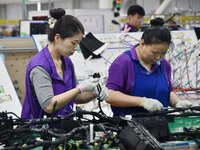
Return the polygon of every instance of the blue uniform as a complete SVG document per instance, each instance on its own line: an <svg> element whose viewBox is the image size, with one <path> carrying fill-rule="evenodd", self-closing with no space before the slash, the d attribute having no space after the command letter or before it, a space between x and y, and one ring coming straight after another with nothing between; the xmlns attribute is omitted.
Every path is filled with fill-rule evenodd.
<svg viewBox="0 0 200 150"><path fill-rule="evenodd" d="M164 107L168 107L169 103L170 91L170 87L167 80L163 70L162 63L159 65L155 71L149 74L146 74L142 73L141 68L141 63L140 65L139 61L134 61L129 50L124 53L129 56L129 57L132 61L134 69L135 79L136 80L131 82L134 82L131 93L128 95L137 96L151 98L159 100L163 105ZM119 107L111 106L114 116L124 115L128 115L139 112L147 112L146 110L142 108L130 107Z"/></svg>

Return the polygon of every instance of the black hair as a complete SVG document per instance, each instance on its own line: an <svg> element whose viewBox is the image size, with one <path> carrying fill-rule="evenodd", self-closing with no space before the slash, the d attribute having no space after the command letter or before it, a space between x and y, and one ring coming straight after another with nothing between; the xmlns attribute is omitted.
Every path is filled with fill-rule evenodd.
<svg viewBox="0 0 200 150"><path fill-rule="evenodd" d="M164 24L164 20L161 18L156 18L150 21L151 26L146 29L145 30L143 34L141 39L143 39L145 44L149 45L153 44L157 44L166 43L169 45L172 43L171 40L172 39L169 29L163 26Z"/></svg>
<svg viewBox="0 0 200 150"><path fill-rule="evenodd" d="M65 38L72 37L77 34L81 33L84 34L84 28L80 21L75 17L71 15L65 15L65 10L61 8L56 8L58 9L51 9L49 12L51 17L57 20L55 24L52 28L49 28L48 35L48 40L51 42L53 42L56 34L60 34L61 38L63 39Z"/></svg>
<svg viewBox="0 0 200 150"><path fill-rule="evenodd" d="M145 16L145 12L143 8L144 7L142 7L139 5L133 5L131 6L130 6L127 12L127 15L133 15L137 14L141 16Z"/></svg>
<svg viewBox="0 0 200 150"><path fill-rule="evenodd" d="M151 26L163 26L165 22L164 21L162 18L156 17L158 18L155 18L151 20L150 21Z"/></svg>

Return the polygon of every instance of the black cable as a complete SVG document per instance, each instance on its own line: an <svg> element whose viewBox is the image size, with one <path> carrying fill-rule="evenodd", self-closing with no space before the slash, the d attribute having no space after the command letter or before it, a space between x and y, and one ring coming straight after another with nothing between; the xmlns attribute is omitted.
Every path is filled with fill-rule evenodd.
<svg viewBox="0 0 200 150"><path fill-rule="evenodd" d="M101 105L101 101L99 99L98 101L98 106L100 111L98 112L101 113L104 117L108 117L104 112L102 109Z"/></svg>
<svg viewBox="0 0 200 150"><path fill-rule="evenodd" d="M106 137L109 137L109 133L108 132L105 128L103 124L100 124L96 126L98 127L102 130L104 130L102 131L106 134L104 136L99 139L99 142L97 150L106 150L104 146L103 145L105 141Z"/></svg>
<svg viewBox="0 0 200 150"><path fill-rule="evenodd" d="M121 122L123 122L128 121L120 118L116 118L106 117L101 114L96 112L92 112L83 110L79 110L78 112L74 112L66 116L60 117L54 117L42 119L38 119L32 120L26 124L26 126L23 125L20 129L20 127L12 130L13 131L5 131L0 133L0 137L6 135L6 134L10 135L7 137L14 135L24 133L28 134L29 133L38 133L41 135L43 135L51 137L55 137L58 138L54 141L44 140L44 144L40 141L38 141L33 144L31 144L27 146L19 146L19 145L12 147L6 147L9 149L29 149L44 145L47 146L56 146L59 144L65 144L62 146L66 146L68 141L74 137L76 135L81 133L81 131L85 131L89 128L89 124L90 122L95 123L94 126L97 127L105 133L105 137L102 137L100 142L98 142L99 144L99 149L104 149L103 143L104 145L106 138L110 139L115 138L111 133L114 132L118 133L118 131L122 129L121 126ZM86 115L87 114L94 116L93 120L88 120L86 123L82 121L82 123L80 126L73 129L69 132L60 134L56 133L52 129L46 128L34 128L38 126L31 126L33 125L37 125L55 123L62 123L61 121L63 120L70 119L74 117L78 117L80 119L84 119L84 115ZM90 145L87 147L90 148L92 143L86 143L86 145ZM31 127L31 129L30 129L26 127Z"/></svg>
<svg viewBox="0 0 200 150"><path fill-rule="evenodd" d="M182 108L176 108L169 110L165 110L152 112L142 113L137 113L131 114L133 118L141 117L145 117L158 116L162 116L172 113L179 112L183 112L187 110L191 110L191 111L193 110L200 111L200 106L194 106L196 107ZM189 116L190 114L189 113L187 114L181 114L184 116ZM191 116L192 115L197 114L195 115L200 115L200 113L196 113L192 114L191 112ZM177 116L181 116L179 115L174 115Z"/></svg>
<svg viewBox="0 0 200 150"><path fill-rule="evenodd" d="M21 118L14 113L12 112L7 112L7 114L11 114L15 116L16 118L21 119Z"/></svg>
<svg viewBox="0 0 200 150"><path fill-rule="evenodd" d="M54 140L56 141L43 141L37 142L33 144L25 146L19 146L7 147L4 149L2 150L27 150L41 146L50 146L54 145L56 146L63 143L65 141L67 141L71 139L76 133L80 133L81 130L85 130L89 127L82 126L84 127L79 127L75 128L70 132L66 134L59 134L59 135L52 132L48 130L48 135L60 137L61 138ZM40 130L32 130L35 132L40 132Z"/></svg>
<svg viewBox="0 0 200 150"><path fill-rule="evenodd" d="M98 99L98 106L100 110L99 112L105 117L109 117L103 112L101 105L101 101L100 98L96 98ZM100 84L97 85L97 89L99 93L100 94L102 90L102 89L100 85Z"/></svg>
<svg viewBox="0 0 200 150"><path fill-rule="evenodd" d="M52 131L47 128L48 129L42 128L38 129L34 128L21 128L23 129L8 130L6 130L0 133L0 137L2 138L2 140L0 139L0 141L2 141L6 139L6 136L8 136L7 139L10 138L15 138L15 136L13 136L13 134L21 136L20 135L23 133L31 133L31 134L35 133L39 133L41 135L45 134L45 136L47 136L59 138L63 138L65 136L61 134L56 134L56 133Z"/></svg>
<svg viewBox="0 0 200 150"><path fill-rule="evenodd" d="M101 114L97 112L82 110L77 112L72 112L72 113L65 116L60 117L46 118L37 119L27 120L26 119L26 123L24 119L24 125L21 126L16 129L20 129L25 128L32 126L33 125L38 125L54 123L61 123L62 120L72 119L74 117L83 118L83 115L90 115L98 118L100 120L94 119L90 121L94 121L96 123L104 122L108 122L112 124L117 124L119 121L119 119L117 118L106 117ZM13 124L15 125L15 121Z"/></svg>

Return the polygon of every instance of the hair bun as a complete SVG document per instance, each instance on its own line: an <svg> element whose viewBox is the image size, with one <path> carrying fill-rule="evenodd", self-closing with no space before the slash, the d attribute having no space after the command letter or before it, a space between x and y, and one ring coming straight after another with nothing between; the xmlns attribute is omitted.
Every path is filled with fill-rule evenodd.
<svg viewBox="0 0 200 150"><path fill-rule="evenodd" d="M157 18L152 19L150 22L151 26L163 26L165 22L164 21L162 18L157 17Z"/></svg>
<svg viewBox="0 0 200 150"><path fill-rule="evenodd" d="M61 18L64 14L65 16L65 10L62 8L55 8L57 9L52 9L48 12L50 12L50 16L54 18L54 19L58 19Z"/></svg>

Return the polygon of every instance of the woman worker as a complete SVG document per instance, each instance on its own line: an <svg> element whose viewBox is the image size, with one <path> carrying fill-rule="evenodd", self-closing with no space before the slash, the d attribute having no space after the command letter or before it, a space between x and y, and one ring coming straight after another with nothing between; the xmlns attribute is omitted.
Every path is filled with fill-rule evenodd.
<svg viewBox="0 0 200 150"><path fill-rule="evenodd" d="M111 65L109 69L109 74L106 86L107 86L109 93L108 97L105 101L110 104L114 115L115 116L132 114L138 112L150 112L160 110L167 106L176 107L186 107L191 106L191 103L187 101L179 100L176 94L172 91L171 76L171 68L169 63L164 57L168 50L170 46L171 42L171 38L170 31L165 27L163 27L164 22L161 18L157 18L151 21L151 26L145 30L142 36L140 43L136 45L129 50L120 55Z"/></svg>
<svg viewBox="0 0 200 150"><path fill-rule="evenodd" d="M74 103L86 103L90 101L96 97L93 93L99 80L93 80L92 82L86 81L78 85L77 86L77 82L72 62L69 57L74 53L77 46L81 40L84 33L84 29L82 25L78 20L78 19L70 15L65 15L65 10L60 8L50 10L49 29L48 36L49 44L44 48L35 56L31 59L28 65L26 75L26 93L23 106L22 111L21 117L26 119L43 118L45 114L47 117L51 115L55 116L68 114L72 112Z"/></svg>

